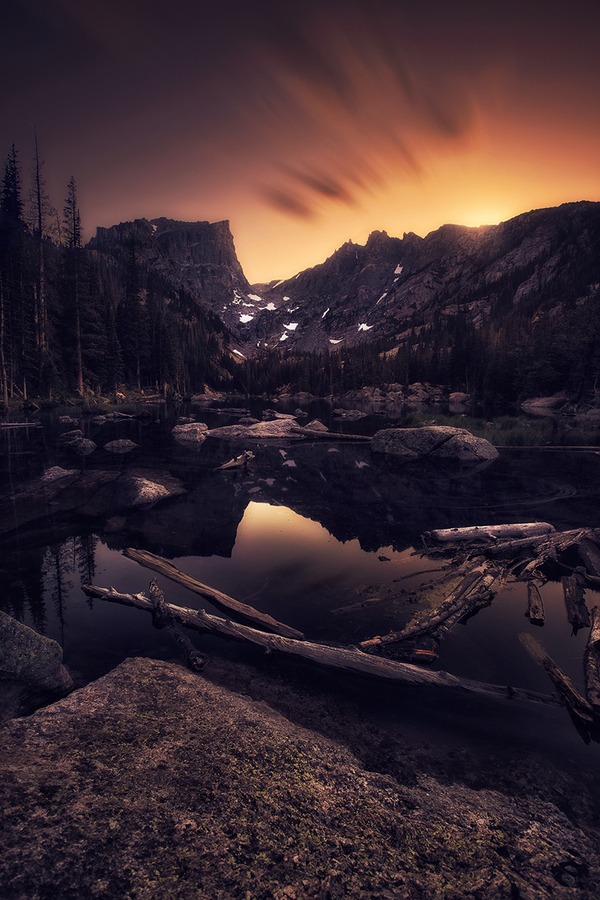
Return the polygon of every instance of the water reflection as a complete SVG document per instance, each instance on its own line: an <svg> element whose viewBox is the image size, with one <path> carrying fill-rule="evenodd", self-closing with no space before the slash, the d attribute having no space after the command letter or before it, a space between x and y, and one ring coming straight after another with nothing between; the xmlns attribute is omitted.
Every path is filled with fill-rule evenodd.
<svg viewBox="0 0 600 900"><path fill-rule="evenodd" d="M420 534L434 528L542 519L561 529L600 525L599 457L594 454L514 450L503 452L500 459L483 471L386 464L372 455L368 443L315 443L252 447L256 457L246 471L220 472L214 470L233 454L230 445L208 440L199 453L177 445L169 433L173 423L162 414L144 422L128 419L103 426L82 420L85 432L100 448L84 462L58 441L59 429L28 429L5 435L0 523L4 585L0 607L63 644L66 663L89 679L103 673L128 656L146 654L168 659L177 655L169 636L152 628L150 617L137 611L85 598L80 585L92 582L128 593L146 589L153 574L121 555L126 546L138 546L167 557L187 573L299 629L312 639L352 643L403 626L394 598L423 582L441 562L420 558ZM532 629L558 664L581 687L581 657L588 630L571 637L559 584L544 588L547 621L542 633L529 623L524 585L508 585L490 607L454 630L442 648L436 666L464 677L550 692L545 673L531 662L518 643L518 632ZM179 493L149 508L132 502L131 484L140 479L179 487ZM169 599L184 606L200 607L199 598L165 579L157 578ZM117 458L102 450L106 441L127 437L139 446L131 455ZM74 473L65 480L40 487L40 475L54 465ZM212 424L223 424L224 414L212 413Z"/></svg>

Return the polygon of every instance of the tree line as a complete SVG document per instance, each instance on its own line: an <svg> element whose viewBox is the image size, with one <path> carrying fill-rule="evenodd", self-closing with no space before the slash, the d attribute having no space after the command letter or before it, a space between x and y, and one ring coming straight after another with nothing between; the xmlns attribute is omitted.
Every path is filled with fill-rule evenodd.
<svg viewBox="0 0 600 900"><path fill-rule="evenodd" d="M245 362L244 385L249 394L272 394L283 386L292 393L305 391L318 396L339 395L371 385L397 384L402 387L418 382L442 385L450 391L464 391L485 405L517 403L528 397L547 396L564 390L575 403L597 399L600 388L600 286L581 303L563 309L561 315L545 315L523 309L511 312L495 310L484 324L476 327L467 314L456 314L430 324L411 328L399 344L376 340L353 347L302 354L292 351L267 351Z"/></svg>
<svg viewBox="0 0 600 900"><path fill-rule="evenodd" d="M122 383L138 389L169 390L182 393L200 389L208 380L228 380L234 365L224 350L225 328L183 290L176 290L156 273L146 271L137 259L135 245L129 247L125 264L109 266L100 255L84 247L76 181L70 178L60 213L48 197L37 136L34 131L29 190L24 192L19 155L13 143L6 159L0 193L0 376L3 407L15 398L83 396L88 391L114 393Z"/></svg>

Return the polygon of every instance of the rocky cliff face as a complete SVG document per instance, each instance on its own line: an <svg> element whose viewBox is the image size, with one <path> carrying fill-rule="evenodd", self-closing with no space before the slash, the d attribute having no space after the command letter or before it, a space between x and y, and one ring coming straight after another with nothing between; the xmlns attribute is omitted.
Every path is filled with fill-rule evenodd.
<svg viewBox="0 0 600 900"><path fill-rule="evenodd" d="M104 257L108 257L125 264L133 246L138 265L157 273L176 290L183 288L197 301L205 307L219 314L226 321L228 308L237 295L242 296L252 290L237 258L232 235L227 221L213 223L203 222L190 223L180 222L162 217L152 220L140 219L106 228L98 228L96 237L90 241L89 248Z"/></svg>
<svg viewBox="0 0 600 900"><path fill-rule="evenodd" d="M348 242L326 261L286 281L250 287L237 258L228 222L183 223L163 218L148 221L143 219L100 230L89 246L101 255L124 261L134 242L138 262L160 274L174 289L184 288L198 304L216 314L232 334L239 354L250 356L263 347L311 351L383 340L388 346L405 341L428 325L446 326L450 321L463 318L478 327L495 318L504 320L512 313L529 317L555 315L592 297L600 287L600 203L582 202L529 212L496 226L466 227L447 224L423 238L411 233L401 239L374 231L364 246Z"/></svg>
<svg viewBox="0 0 600 900"><path fill-rule="evenodd" d="M582 202L527 213L499 225L474 228L446 225L422 238L410 233L399 239L375 231L364 246L346 244L323 264L280 284L270 285L262 291L263 301L279 311L283 306L294 327L272 316L274 326L269 332L264 313L253 326L256 338L273 344L283 339L302 350L321 349L328 345L351 345L376 339L401 340L413 330L461 315L480 326L492 316L515 310L530 315L556 312L585 299L598 290L600 279L600 203Z"/></svg>

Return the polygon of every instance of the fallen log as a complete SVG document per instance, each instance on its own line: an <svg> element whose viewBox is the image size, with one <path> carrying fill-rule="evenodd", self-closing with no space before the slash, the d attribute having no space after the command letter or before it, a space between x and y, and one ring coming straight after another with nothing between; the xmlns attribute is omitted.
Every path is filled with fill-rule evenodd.
<svg viewBox="0 0 600 900"><path fill-rule="evenodd" d="M576 571L573 575L563 576L562 582L564 598L568 621L572 625L574 630L584 627L590 627L590 621L589 612L584 599L584 590L585 578Z"/></svg>
<svg viewBox="0 0 600 900"><path fill-rule="evenodd" d="M519 634L519 639L533 660L544 668L554 684L559 698L569 711L574 719L586 729L597 724L592 706L580 693L569 677L565 675L543 648L532 636L526 633Z"/></svg>
<svg viewBox="0 0 600 900"><path fill-rule="evenodd" d="M528 597L528 607L527 616L529 617L531 624L539 625L543 625L545 621L545 612L543 603L539 588L530 580L527 585Z"/></svg>
<svg viewBox="0 0 600 900"><path fill-rule="evenodd" d="M146 551L128 547L124 552L125 556L154 571L182 585L205 599L210 601L213 605L237 618L241 621L286 637L302 640L304 636L301 632L276 620L267 614L261 612L248 605L236 600L221 592L204 584L178 569L166 559Z"/></svg>
<svg viewBox="0 0 600 900"><path fill-rule="evenodd" d="M366 443L371 441L371 437L365 435L349 434L340 432L322 431L315 429L311 429L298 425L292 425L290 430L296 433L302 435L308 438L320 440L339 441L343 441L356 443L359 442Z"/></svg>
<svg viewBox="0 0 600 900"><path fill-rule="evenodd" d="M376 650L387 644L401 642L405 640L415 638L439 629L449 630L454 624L477 607L488 603L490 599L490 589L498 574L495 570L486 571L482 566L478 566L467 574L461 583L453 590L449 596L424 619L406 627L400 631L392 632L382 636L376 636L367 640L360 642L359 646L362 650L369 651ZM448 628L443 627L448 623Z"/></svg>
<svg viewBox="0 0 600 900"><path fill-rule="evenodd" d="M598 716L600 716L600 609L597 605L591 611L591 629L584 653L584 671L586 686L586 697Z"/></svg>
<svg viewBox="0 0 600 900"><path fill-rule="evenodd" d="M555 531L554 527L547 523L523 523L519 524L508 524L466 527L462 528L440 529L425 533L438 543L446 543L484 541L489 542L509 538L519 539L544 535Z"/></svg>
<svg viewBox="0 0 600 900"><path fill-rule="evenodd" d="M293 639L260 631L254 628L211 615L202 610L193 610L166 603L167 607L173 618L185 626L206 633L211 633L260 646L268 652L280 652L352 674L367 675L402 684L453 688L489 697L524 700L553 705L555 701L553 697L527 690L489 684L457 677L443 671L434 672L409 663L404 663L366 654L355 648L342 648ZM106 600L152 612L152 601L142 593L132 594L123 594L112 589L88 585L81 588L88 596Z"/></svg>

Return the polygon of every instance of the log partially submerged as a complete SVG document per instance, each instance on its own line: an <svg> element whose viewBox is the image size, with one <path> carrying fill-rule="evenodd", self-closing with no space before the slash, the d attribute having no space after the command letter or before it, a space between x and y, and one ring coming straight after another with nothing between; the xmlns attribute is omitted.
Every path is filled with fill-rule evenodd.
<svg viewBox="0 0 600 900"><path fill-rule="evenodd" d="M471 613L480 606L488 604L492 597L490 589L498 574L497 570L493 569L486 570L483 566L477 566L471 570L449 596L424 619L399 631L382 636L377 636L361 642L359 646L362 650L371 651L380 649L386 645L412 639L434 631L447 631L462 618Z"/></svg>
<svg viewBox="0 0 600 900"><path fill-rule="evenodd" d="M166 559L146 551L128 547L124 552L125 556L154 571L182 585L210 602L215 606L242 621L264 629L269 632L291 638L302 640L304 636L301 632L282 623L267 614L261 612L248 605L236 600L221 592L206 585L178 569Z"/></svg>
<svg viewBox="0 0 600 900"><path fill-rule="evenodd" d="M528 610L527 615L531 623L535 625L543 625L545 621L545 610L540 592L538 588L532 581L528 581L527 587L528 595Z"/></svg>
<svg viewBox="0 0 600 900"><path fill-rule="evenodd" d="M167 603L167 607L174 619L186 626L202 632L216 634L262 647L268 652L276 651L311 661L317 664L355 674L372 676L396 683L454 688L489 697L524 700L552 704L556 701L550 696L512 687L493 685L457 677L445 672L434 672L409 663L404 663L370 655L355 649L334 647L305 641L300 641L265 632L211 615L202 610L195 611ZM153 602L142 594L123 594L111 589L89 585L82 588L88 596L106 600L152 612Z"/></svg>
<svg viewBox="0 0 600 900"><path fill-rule="evenodd" d="M590 626L590 621L589 612L584 599L584 589L585 579L576 571L574 574L562 577L562 583L566 610L568 620L575 631L580 628Z"/></svg>
<svg viewBox="0 0 600 900"><path fill-rule="evenodd" d="M600 716L600 609L597 605L591 611L591 628L584 654L584 671L586 686L586 695L597 716Z"/></svg>
<svg viewBox="0 0 600 900"><path fill-rule="evenodd" d="M199 672L206 666L207 658L201 654L179 627L169 609L162 591L154 580L149 584L149 597L152 607L152 620L154 627L160 629L169 628L174 638L182 650L186 664L191 670Z"/></svg>
<svg viewBox="0 0 600 900"><path fill-rule="evenodd" d="M583 697L571 680L558 666L535 639L531 635L524 633L519 635L519 639L532 658L545 669L554 684L559 698L568 710L578 727L588 734L591 730L595 740L598 729L599 722L590 703Z"/></svg>
<svg viewBox="0 0 600 900"><path fill-rule="evenodd" d="M489 542L509 539L519 539L544 535L555 531L554 527L547 523L523 523L519 524L510 524L479 526L434 530L426 534L439 543L469 542L482 541Z"/></svg>
<svg viewBox="0 0 600 900"><path fill-rule="evenodd" d="M600 579L600 551L596 543L588 538L585 538L578 543L578 553L589 574Z"/></svg>

